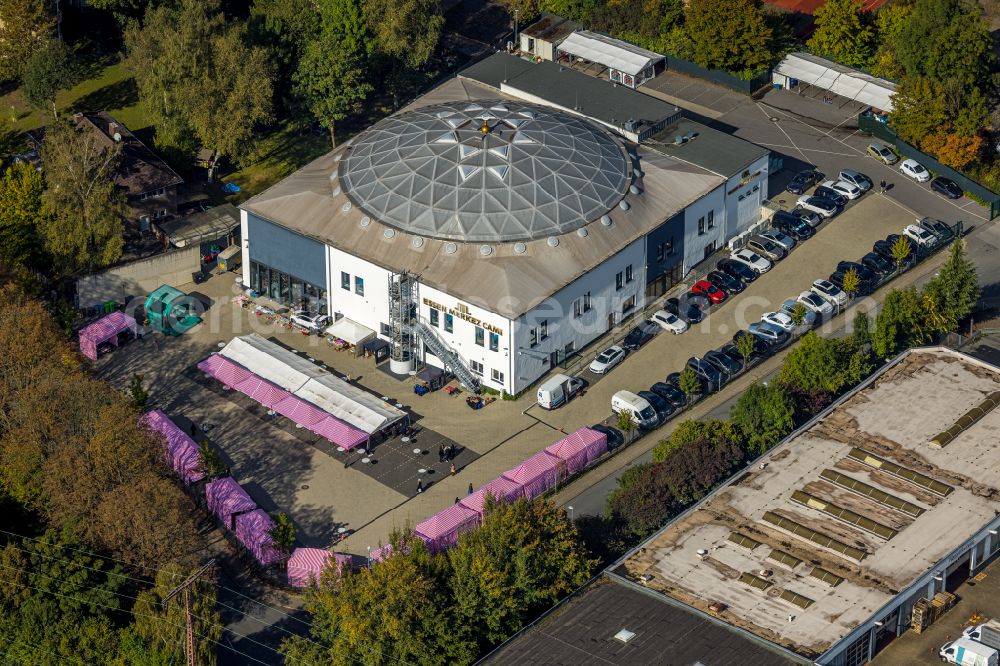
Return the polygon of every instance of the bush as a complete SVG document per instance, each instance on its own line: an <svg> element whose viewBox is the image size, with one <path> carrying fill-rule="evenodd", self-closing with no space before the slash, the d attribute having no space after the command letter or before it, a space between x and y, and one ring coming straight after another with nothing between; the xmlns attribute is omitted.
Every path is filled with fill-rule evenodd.
<svg viewBox="0 0 1000 666"><path fill-rule="evenodd" d="M731 410L731 422L738 428L750 453L756 455L765 452L792 431L794 427L795 399L787 390L778 384L765 385L754 383L742 394Z"/></svg>

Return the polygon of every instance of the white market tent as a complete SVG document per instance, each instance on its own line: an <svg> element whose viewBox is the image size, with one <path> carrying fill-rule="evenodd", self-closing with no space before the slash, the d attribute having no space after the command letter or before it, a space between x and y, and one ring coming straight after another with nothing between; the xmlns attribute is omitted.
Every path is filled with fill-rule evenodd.
<svg viewBox="0 0 1000 666"><path fill-rule="evenodd" d="M258 376L284 389L349 424L370 434L377 432L406 417L405 412L327 372L293 351L286 349L255 334L233 338L218 354L237 363Z"/></svg>
<svg viewBox="0 0 1000 666"><path fill-rule="evenodd" d="M579 30L569 35L558 47L558 52L580 59L596 63L608 68L611 80L635 87L652 77L655 64L664 60L664 56L617 39L591 31Z"/></svg>
<svg viewBox="0 0 1000 666"><path fill-rule="evenodd" d="M896 90L896 83L873 76L860 71L808 53L796 52L787 55L773 70L773 81L790 88L790 80L794 80L829 91L840 96L885 112L892 112L892 98Z"/></svg>
<svg viewBox="0 0 1000 666"><path fill-rule="evenodd" d="M358 323L351 319L346 317L342 317L326 329L325 334L339 339L359 347L365 342L375 336L375 331Z"/></svg>

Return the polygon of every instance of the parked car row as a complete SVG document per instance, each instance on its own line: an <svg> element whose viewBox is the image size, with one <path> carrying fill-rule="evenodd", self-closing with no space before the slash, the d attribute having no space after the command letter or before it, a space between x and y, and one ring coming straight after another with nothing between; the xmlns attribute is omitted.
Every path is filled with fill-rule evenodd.
<svg viewBox="0 0 1000 666"><path fill-rule="evenodd" d="M867 154L886 165L890 166L899 162L899 172L919 183L930 181L930 189L934 192L951 199L960 199L963 195L962 188L954 181L943 176L939 176L932 179L930 172L920 163L912 159L906 159L900 162L900 157L888 147L881 143L873 142L867 147Z"/></svg>

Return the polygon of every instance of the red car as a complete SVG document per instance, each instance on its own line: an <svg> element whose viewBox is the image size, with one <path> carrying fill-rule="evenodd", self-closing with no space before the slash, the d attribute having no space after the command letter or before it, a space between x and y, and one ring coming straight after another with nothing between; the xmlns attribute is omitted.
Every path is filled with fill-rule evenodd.
<svg viewBox="0 0 1000 666"><path fill-rule="evenodd" d="M691 291L701 294L710 299L713 304L720 303L726 299L726 294L720 289L706 280L700 280L691 287Z"/></svg>

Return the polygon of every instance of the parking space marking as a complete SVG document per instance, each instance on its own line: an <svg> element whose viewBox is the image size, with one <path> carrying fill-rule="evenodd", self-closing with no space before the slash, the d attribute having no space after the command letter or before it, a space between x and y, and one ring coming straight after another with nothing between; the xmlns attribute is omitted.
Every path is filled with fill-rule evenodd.
<svg viewBox="0 0 1000 666"><path fill-rule="evenodd" d="M808 162L808 159L803 151L795 143L795 142L787 132L777 123L774 124L779 130L788 140L792 145L800 154L804 160ZM770 117L763 107L761 103L757 102L756 105L759 109L766 117L770 118Z"/></svg>
<svg viewBox="0 0 1000 666"><path fill-rule="evenodd" d="M792 146L760 142L762 143L757 144L767 147L789 149L794 149L802 151L819 153L847 157L855 157L856 155L850 153L846 153L816 149L804 148L799 148L796 146Z"/></svg>

